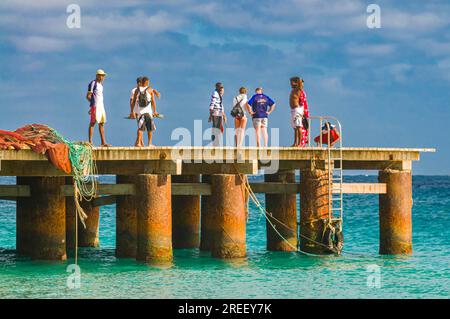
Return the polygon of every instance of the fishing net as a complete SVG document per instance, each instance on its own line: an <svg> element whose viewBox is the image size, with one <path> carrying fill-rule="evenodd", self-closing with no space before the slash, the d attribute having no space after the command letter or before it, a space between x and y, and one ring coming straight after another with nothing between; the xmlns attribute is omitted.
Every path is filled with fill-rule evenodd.
<svg viewBox="0 0 450 319"><path fill-rule="evenodd" d="M75 202L77 214L85 227L84 221L87 217L80 204L82 200L90 201L96 196L96 187L95 178L97 172L91 143L79 142L71 142L67 140L55 130L45 125L37 124L31 125L27 125L14 131L6 131L0 130L0 150L23 150L28 149L40 154L45 154L49 161L57 168L73 176Z"/></svg>

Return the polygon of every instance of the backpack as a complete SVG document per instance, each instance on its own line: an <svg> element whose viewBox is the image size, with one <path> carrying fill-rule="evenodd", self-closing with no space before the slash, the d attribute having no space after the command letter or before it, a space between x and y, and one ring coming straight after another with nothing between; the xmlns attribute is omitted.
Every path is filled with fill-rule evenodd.
<svg viewBox="0 0 450 319"><path fill-rule="evenodd" d="M150 102L147 98L147 93L148 87L143 91L141 92L139 88L137 88L138 92L138 103L139 107L143 108L147 107L150 103Z"/></svg>
<svg viewBox="0 0 450 319"><path fill-rule="evenodd" d="M95 100L94 93L96 91L97 87L97 82L98 81L94 80L89 84L88 89L89 91L90 89L90 87L93 81L92 93L90 101L90 104L93 105L95 104Z"/></svg>
<svg viewBox="0 0 450 319"><path fill-rule="evenodd" d="M241 98L241 100L236 103L233 107L230 113L231 116L234 117L243 117L244 113L240 104L243 100L243 98Z"/></svg>

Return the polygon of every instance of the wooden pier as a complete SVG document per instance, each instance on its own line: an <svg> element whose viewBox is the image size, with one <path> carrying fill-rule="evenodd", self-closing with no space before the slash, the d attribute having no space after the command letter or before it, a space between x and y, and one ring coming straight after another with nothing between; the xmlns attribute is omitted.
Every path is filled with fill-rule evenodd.
<svg viewBox="0 0 450 319"><path fill-rule="evenodd" d="M380 254L412 254L412 162L419 161L421 152L434 152L434 149L370 148L341 148L342 161L329 161L331 151L338 158L337 149L317 148L292 148L288 147L266 148L157 147L153 148L113 147L93 149L99 175L117 175L116 184L98 184L98 198L83 205L88 216L86 229L78 227L79 246L98 246L99 206L116 203L116 256L123 258L134 258L152 263L171 261L174 248L198 248L211 251L212 256L219 258L238 258L246 255L246 197L244 175L265 174L264 182L249 184L254 193L266 193L266 208L268 212L267 249L278 251L292 251L299 246L302 251L317 254L327 254L327 239L323 237L326 221L329 217L331 193L360 194L379 194ZM17 253L36 259L53 260L66 260L66 250L74 247L74 208L72 179L52 166L45 157L28 150L0 150L0 176L17 176L17 185L0 185L0 199L17 201ZM333 169L354 170L379 170L379 183L345 183L330 186L329 174ZM300 214L297 208L296 194L300 195ZM300 182L296 181L295 172L300 171ZM271 222L277 224L276 228L269 227ZM296 232L300 224L300 234Z"/></svg>

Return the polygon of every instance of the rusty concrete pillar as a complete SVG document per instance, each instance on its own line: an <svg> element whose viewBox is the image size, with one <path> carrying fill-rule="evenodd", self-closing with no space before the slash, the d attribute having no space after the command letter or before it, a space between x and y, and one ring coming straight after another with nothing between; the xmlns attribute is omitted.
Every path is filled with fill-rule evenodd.
<svg viewBox="0 0 450 319"><path fill-rule="evenodd" d="M68 250L72 250L75 249L76 241L75 233L76 231L75 222L76 218L75 213L76 215L76 208L75 203L73 195L72 197L66 197L66 246Z"/></svg>
<svg viewBox="0 0 450 319"><path fill-rule="evenodd" d="M316 254L328 254L332 253L328 248L314 242L320 243L324 245L328 245L328 240L324 236L326 223L329 217L329 208L328 204L329 200L328 173L326 170L313 169L315 170L301 170L300 189L300 249L306 252Z"/></svg>
<svg viewBox="0 0 450 319"><path fill-rule="evenodd" d="M30 185L31 197L21 198L17 198L17 250L19 254L23 254L37 260L66 260L66 229L65 206L65 199L60 187L66 183L64 177L18 177L16 182L20 185Z"/></svg>
<svg viewBox="0 0 450 319"><path fill-rule="evenodd" d="M267 249L273 251L297 251L297 201L296 194L266 194L265 196L266 208L270 222L275 226L277 231L287 240L287 242L275 231L268 221L266 221L267 243ZM291 170L287 171L281 171L276 174L268 174L264 176L265 182L295 183L295 170Z"/></svg>
<svg viewBox="0 0 450 319"><path fill-rule="evenodd" d="M209 207L210 196L202 195L201 198L201 231L200 235L201 239L200 244L200 250L209 251L211 248L211 215ZM202 183L206 183L211 184L211 175L202 175Z"/></svg>
<svg viewBox="0 0 450 319"><path fill-rule="evenodd" d="M223 258L236 258L245 257L246 253L246 223L244 190L242 182L239 175L231 174L211 175L211 184L212 192L209 204L209 209L212 216L210 221L212 241L211 251L212 257Z"/></svg>
<svg viewBox="0 0 450 319"><path fill-rule="evenodd" d="M99 225L100 207L93 207L90 202L82 201L81 206L88 217L85 221L86 229L78 217L78 228L77 228L75 227L76 213L76 208L73 195L66 198L66 243L67 249L71 250L75 249L76 242L75 231L78 230L78 247L99 247ZM73 177L66 177L65 180L66 185L73 185Z"/></svg>
<svg viewBox="0 0 450 319"><path fill-rule="evenodd" d="M33 233L34 227L32 209L31 205L32 201L28 198L24 197L17 197L16 216L16 250L17 254L24 256L31 256L32 246L34 239ZM29 186L32 182L33 177L17 177L17 185L24 185Z"/></svg>
<svg viewBox="0 0 450 319"><path fill-rule="evenodd" d="M189 195L174 195L172 198L172 218L173 248L198 248L200 244L200 196L196 195L193 196ZM200 183L200 175L181 175L179 176L172 176L172 183Z"/></svg>
<svg viewBox="0 0 450 319"><path fill-rule="evenodd" d="M158 264L172 261L173 257L172 244L172 220L171 197L171 175L140 174L136 178L136 182L137 228L137 260Z"/></svg>
<svg viewBox="0 0 450 319"><path fill-rule="evenodd" d="M123 196L117 196L116 209L116 257L121 258L136 258L137 242L137 215L136 196L132 195L125 195ZM136 176L116 176L116 184L136 184Z"/></svg>
<svg viewBox="0 0 450 319"><path fill-rule="evenodd" d="M379 195L380 246L379 250L380 254L412 254L412 175L411 171L384 170L379 172L379 183L386 183L388 193Z"/></svg>
<svg viewBox="0 0 450 319"><path fill-rule="evenodd" d="M78 222L78 247L99 247L99 225L100 211L100 207L93 207L92 202L82 201L81 205L87 217L84 221L86 228L79 219Z"/></svg>

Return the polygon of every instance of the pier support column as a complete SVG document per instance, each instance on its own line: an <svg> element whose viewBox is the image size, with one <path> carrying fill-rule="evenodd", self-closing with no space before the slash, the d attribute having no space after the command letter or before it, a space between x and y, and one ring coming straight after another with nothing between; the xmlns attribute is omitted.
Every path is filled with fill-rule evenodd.
<svg viewBox="0 0 450 319"><path fill-rule="evenodd" d="M200 235L201 237L200 246L200 250L209 251L211 248L212 243L211 232L211 213L209 207L210 196L202 195L201 198L201 231ZM211 175L202 175L202 183L211 183Z"/></svg>
<svg viewBox="0 0 450 319"><path fill-rule="evenodd" d="M116 257L121 258L136 258L137 244L137 198L133 195L126 195L124 196L117 196L116 209ZM116 184L136 184L137 176L118 176L116 178Z"/></svg>
<svg viewBox="0 0 450 319"><path fill-rule="evenodd" d="M30 185L31 197L17 198L17 250L19 254L23 254L37 260L66 260L66 231L65 198L61 191L61 186L65 184L65 177L17 177L17 185Z"/></svg>
<svg viewBox="0 0 450 319"><path fill-rule="evenodd" d="M79 218L78 219L78 247L99 247L99 227L100 207L93 207L90 202L82 201L81 206L88 217L85 221L86 227L85 229ZM75 223L76 217L76 208L73 195L66 198L66 243L67 249L71 250L75 249L76 241L75 233L76 231ZM73 177L66 177L65 181L67 185L73 185Z"/></svg>
<svg viewBox="0 0 450 319"><path fill-rule="evenodd" d="M99 247L99 225L100 211L100 207L93 207L92 202L82 201L81 206L87 216L85 223L86 229L80 220L78 220L78 247Z"/></svg>
<svg viewBox="0 0 450 319"><path fill-rule="evenodd" d="M172 216L173 248L198 248L200 244L200 196L182 195L172 196ZM181 175L179 176L172 176L172 182L179 183L200 183L200 175Z"/></svg>
<svg viewBox="0 0 450 319"><path fill-rule="evenodd" d="M271 222L276 228L276 229L287 241L287 242L275 231L268 221L266 222L267 240L267 249L271 251L297 251L297 200L295 194L265 194L266 209L269 214L268 217ZM268 174L264 176L265 182L295 183L295 170L291 170L287 171L281 171L276 174Z"/></svg>
<svg viewBox="0 0 450 319"><path fill-rule="evenodd" d="M212 242L211 253L213 257L222 258L236 258L245 257L246 253L246 221L245 204L243 183L238 175L232 174L211 175L211 183L212 193L209 204L209 207L212 217L210 221L212 228Z"/></svg>
<svg viewBox="0 0 450 319"><path fill-rule="evenodd" d="M75 218L76 210L75 202L73 196L69 196L71 197L66 197L66 246L67 250L74 250L76 243L76 238L75 234L76 230L75 224L76 216ZM73 185L73 177L66 177L65 180L66 185Z"/></svg>
<svg viewBox="0 0 450 319"><path fill-rule="evenodd" d="M325 170L313 169L315 170L302 170L300 184L300 235L301 233L300 244L301 250L309 253L318 254L328 254L332 253L328 248L313 242L318 242L328 246L327 240L323 235L326 222L329 217L329 208L328 204L329 200L328 187L328 172Z"/></svg>
<svg viewBox="0 0 450 319"><path fill-rule="evenodd" d="M386 183L387 193L379 195L380 242L379 254L412 254L412 175L411 171L384 170L379 172L379 183Z"/></svg>
<svg viewBox="0 0 450 319"><path fill-rule="evenodd" d="M169 262L173 260L172 241L172 219L171 196L171 175L142 174L137 176L136 180L137 218L138 223L137 240L137 260L145 261L149 263L160 263Z"/></svg>

